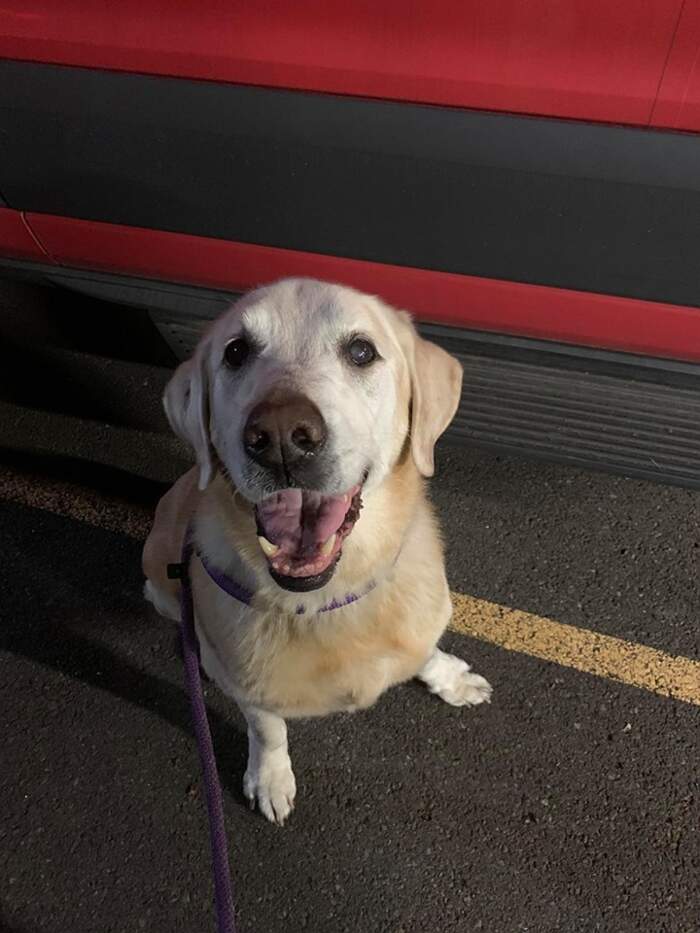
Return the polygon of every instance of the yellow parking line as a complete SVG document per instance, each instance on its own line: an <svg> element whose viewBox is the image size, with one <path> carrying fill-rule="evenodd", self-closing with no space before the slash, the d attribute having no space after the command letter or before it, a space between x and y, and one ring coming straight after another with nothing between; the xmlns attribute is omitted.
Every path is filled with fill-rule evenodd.
<svg viewBox="0 0 700 933"><path fill-rule="evenodd" d="M5 500L70 518L90 525L138 539L145 539L152 523L153 510L89 489L68 481L54 479L21 471L7 466L0 466L0 500Z"/></svg>
<svg viewBox="0 0 700 933"><path fill-rule="evenodd" d="M597 676L606 678L689 703L700 705L700 661L668 654L656 649L569 625L459 593L453 593L454 614L451 626L452 630L510 650L526 654Z"/></svg>
<svg viewBox="0 0 700 933"><path fill-rule="evenodd" d="M596 676L606 678L689 703L700 705L700 661L668 654L656 649L569 625L467 595L453 592L454 613L451 628L455 632ZM76 484L33 476L3 466L0 470L0 498L42 509L143 540L148 532L152 517L151 510L86 489Z"/></svg>

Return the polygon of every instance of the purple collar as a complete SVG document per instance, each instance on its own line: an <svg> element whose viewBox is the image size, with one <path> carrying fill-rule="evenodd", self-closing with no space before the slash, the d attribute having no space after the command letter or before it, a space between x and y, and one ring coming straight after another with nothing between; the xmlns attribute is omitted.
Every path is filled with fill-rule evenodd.
<svg viewBox="0 0 700 933"><path fill-rule="evenodd" d="M200 550L196 548L196 553L210 578L225 592L230 596L245 605L250 606L253 600L254 593L238 583L209 561ZM345 607L357 601L370 592L377 586L376 581L371 581L361 593L349 593L340 601L334 599L316 611L318 614ZM296 615L307 614L307 609L300 603L295 610Z"/></svg>

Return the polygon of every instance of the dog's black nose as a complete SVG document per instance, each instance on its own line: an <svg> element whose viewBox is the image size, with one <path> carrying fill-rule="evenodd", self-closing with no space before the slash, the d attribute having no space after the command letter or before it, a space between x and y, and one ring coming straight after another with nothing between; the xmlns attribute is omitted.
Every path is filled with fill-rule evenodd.
<svg viewBox="0 0 700 933"><path fill-rule="evenodd" d="M325 421L316 405L307 398L299 394L280 390L274 390L251 411L243 431L243 441L246 452L253 460L263 466L273 468L283 465L288 467L301 460L313 457L323 446L327 437Z"/></svg>

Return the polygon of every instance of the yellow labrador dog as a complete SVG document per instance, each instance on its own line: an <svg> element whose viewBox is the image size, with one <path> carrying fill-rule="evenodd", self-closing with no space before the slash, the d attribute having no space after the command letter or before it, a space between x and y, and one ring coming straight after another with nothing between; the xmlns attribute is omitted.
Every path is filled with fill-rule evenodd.
<svg viewBox="0 0 700 933"><path fill-rule="evenodd" d="M293 808L296 790L288 749L285 719L367 708L389 687L417 676L450 705L475 705L489 700L492 688L464 662L436 647L451 617L451 606L438 527L422 481L434 473L433 447L457 411L462 379L461 365L445 351L419 337L407 315L351 288L294 278L258 289L242 297L206 331L192 358L178 368L165 391L165 409L174 431L195 449L197 464L161 499L143 555L147 597L163 616L179 620L179 584L166 578L166 563L178 561L186 528L191 528L195 549L191 572L202 666L223 691L238 703L248 723L249 755L243 791L268 819L282 824Z"/></svg>

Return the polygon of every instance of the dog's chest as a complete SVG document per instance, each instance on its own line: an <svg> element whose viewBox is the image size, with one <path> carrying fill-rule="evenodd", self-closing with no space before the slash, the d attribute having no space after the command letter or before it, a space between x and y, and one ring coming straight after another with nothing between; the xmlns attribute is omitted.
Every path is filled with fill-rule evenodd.
<svg viewBox="0 0 700 933"><path fill-rule="evenodd" d="M371 705L385 689L414 675L423 663L428 647L418 635L394 617L391 625L386 625L381 601L368 600L360 615L357 608L342 610L311 620L275 614L246 613L247 618L239 618L236 624L208 633L208 638L237 694L248 702L287 717L317 716L333 712L360 709Z"/></svg>

